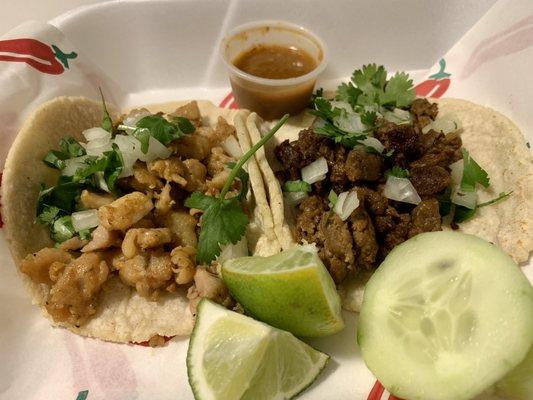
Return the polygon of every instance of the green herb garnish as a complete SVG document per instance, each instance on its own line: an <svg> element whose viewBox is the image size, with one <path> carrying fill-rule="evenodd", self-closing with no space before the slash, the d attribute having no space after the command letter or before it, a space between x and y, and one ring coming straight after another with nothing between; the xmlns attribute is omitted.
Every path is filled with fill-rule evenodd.
<svg viewBox="0 0 533 400"><path fill-rule="evenodd" d="M504 199L508 197L512 192L512 191L508 192L503 192L499 194L496 198L490 200L476 205L476 206L473 210L463 206L455 205L454 222L459 223L466 221L472 218L475 214L478 209L486 206L491 205Z"/></svg>
<svg viewBox="0 0 533 400"><path fill-rule="evenodd" d="M328 198L329 204L328 204L330 209L334 208L338 200L338 195L332 190L329 191Z"/></svg>
<svg viewBox="0 0 533 400"><path fill-rule="evenodd" d="M102 128L107 131L113 134L113 123L109 113L107 109L103 94L103 93L100 87L99 86L99 90L101 98L103 110L103 114Z"/></svg>
<svg viewBox="0 0 533 400"><path fill-rule="evenodd" d="M385 67L371 64L354 71L350 82L339 85L334 103L323 97L314 97L312 103L314 109L312 113L321 119L314 125L314 131L318 134L326 136L348 148L352 148L357 145L377 128L376 124L380 114L396 108L408 108L415 98L415 93L412 81L407 74L403 72L397 73L388 80Z"/></svg>
<svg viewBox="0 0 533 400"><path fill-rule="evenodd" d="M197 262L204 264L214 261L221 251L221 246L228 244L234 244L238 242L244 234L248 223L248 218L241 208L240 199L244 193L243 191L237 196L226 200L226 196L234 180L242 174L241 170L246 161L276 133L289 117L288 113L271 129L272 130L250 149L247 153L242 156L232 169L219 196L213 197L204 194L200 192L194 192L190 197L185 200L185 207L200 209L204 211L200 223L201 230L200 231L198 249L196 257Z"/></svg>
<svg viewBox="0 0 533 400"><path fill-rule="evenodd" d="M407 169L403 169L398 166L393 166L392 168L384 172L386 177L391 176L393 176L399 178L409 178L410 174L408 170Z"/></svg>
<svg viewBox="0 0 533 400"><path fill-rule="evenodd" d="M52 150L47 153L43 159L44 163L53 168L61 170L65 168L65 164L64 160L66 159L65 154L59 151L53 150Z"/></svg>
<svg viewBox="0 0 533 400"><path fill-rule="evenodd" d="M184 136L195 132L195 127L188 119L181 117L174 117L171 122L160 115L152 115L141 118L137 123L137 128L147 128L151 136L152 136L164 145L168 145L171 142Z"/></svg>
<svg viewBox="0 0 533 400"><path fill-rule="evenodd" d="M293 181L288 181L283 184L282 190L285 192L310 192L312 191L312 187L309 183L302 180L297 180Z"/></svg>
<svg viewBox="0 0 533 400"><path fill-rule="evenodd" d="M86 151L80 144L78 141L71 137L65 139L61 139L59 144L61 152L65 158L63 159L79 157L85 155L86 155Z"/></svg>
<svg viewBox="0 0 533 400"><path fill-rule="evenodd" d="M462 191L469 192L475 191L476 182L487 188L490 184L490 180L486 171L482 168L477 163L470 155L466 149L462 148L463 162L463 174L460 186Z"/></svg>

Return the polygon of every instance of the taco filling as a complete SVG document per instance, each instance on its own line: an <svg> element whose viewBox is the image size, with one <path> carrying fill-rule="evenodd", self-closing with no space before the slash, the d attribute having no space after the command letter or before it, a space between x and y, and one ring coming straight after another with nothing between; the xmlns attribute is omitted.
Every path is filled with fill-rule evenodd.
<svg viewBox="0 0 533 400"><path fill-rule="evenodd" d="M302 130L295 141L285 140L275 148L274 153L281 166L276 175L281 180L288 217L293 237L299 243L315 243L319 251L319 255L336 283L341 283L349 276L361 271L375 269L395 246L420 233L442 230L444 225L456 229L460 223L472 217L478 208L507 197L510 193L503 193L490 202L482 203L477 201L476 186L489 187L489 177L462 146L460 121L452 115L440 115L438 105L425 99L416 99L412 82L406 74L400 73L387 80L384 68L371 65L355 71L351 82L340 85L335 97L327 98L320 92L313 100L313 113L318 117L310 128Z"/></svg>
<svg viewBox="0 0 533 400"><path fill-rule="evenodd" d="M20 270L36 283L45 285L47 292L46 309L55 322L78 327L95 315L99 306L99 294L108 280L117 276L123 285L133 288L141 297L155 302L165 293L186 289L193 309L200 298L207 297L227 307L235 305L226 287L216 274L214 262L197 262L202 209L188 207L186 200L194 193L213 198L220 195L228 179L231 169L242 154L234 127L220 116L214 127L204 125L196 102L192 102L168 114L153 114L145 109L134 110L113 124L106 111L102 126L83 131L86 143L70 138L61 139L58 150L51 150L44 159L47 165L60 171L56 186L42 187L37 205L38 221L48 227L56 246L42 249L22 260ZM239 179L234 179L228 187L226 198L233 198L247 191L246 173L240 168ZM244 243L244 255L248 254Z"/></svg>

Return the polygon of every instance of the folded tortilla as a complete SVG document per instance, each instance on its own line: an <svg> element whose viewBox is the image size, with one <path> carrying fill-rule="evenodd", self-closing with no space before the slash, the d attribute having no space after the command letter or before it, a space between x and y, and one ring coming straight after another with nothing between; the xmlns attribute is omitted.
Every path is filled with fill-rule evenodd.
<svg viewBox="0 0 533 400"><path fill-rule="evenodd" d="M2 197L2 211L5 234L11 252L17 266L26 255L54 245L48 229L36 221L36 206L41 183L49 186L56 183L59 172L46 166L42 161L46 153L57 146L60 139L71 136L81 141L83 131L101 124L103 115L101 103L79 97L59 97L40 106L24 123L10 150L3 174ZM185 290L162 294L158 302L150 301L138 294L135 289L122 283L118 277L112 277L104 284L97 312L88 322L78 328L52 322L56 325L61 325L80 335L118 342L140 342L148 340L156 335L164 336L187 335L192 331L194 319L189 309ZM254 158L249 164L251 191L247 198L248 208L251 212L247 237L251 252L266 255L265 248L272 252L279 252L279 243L274 235L272 216L266 197L264 181ZM251 145L244 121L249 112L219 108L207 101L197 101L202 117L209 125L214 126L220 116L236 127L239 143L244 153ZM46 300L47 290L45 285L36 283L20 272L34 303L41 306L43 313L49 317L43 305ZM189 101L182 101L148 106L149 111L170 113ZM118 116L115 108L109 107L113 120Z"/></svg>
<svg viewBox="0 0 533 400"><path fill-rule="evenodd" d="M461 137L463 145L477 162L486 170L490 178L490 187L478 189L479 201L483 202L497 197L499 193L513 191L512 195L503 201L479 209L473 219L460 224L460 231L476 235L499 246L505 251L518 263L526 263L533 248L533 158L519 129L512 121L497 111L468 101L457 99L432 100L439 105L439 116L452 115L462 123ZM292 215L284 207L280 183L275 177L273 171L279 164L273 153L273 147L286 139L297 140L299 131L310 126L313 120L306 113L291 119L274 138L265 151L268 162L260 162L261 171L267 185L269 202L274 216L275 230L281 243L295 243L289 229ZM358 312L362 303L364 287L372 273L362 272L355 277L349 278L338 287L345 309ZM260 122L255 117L247 128L255 143L260 139L259 130Z"/></svg>

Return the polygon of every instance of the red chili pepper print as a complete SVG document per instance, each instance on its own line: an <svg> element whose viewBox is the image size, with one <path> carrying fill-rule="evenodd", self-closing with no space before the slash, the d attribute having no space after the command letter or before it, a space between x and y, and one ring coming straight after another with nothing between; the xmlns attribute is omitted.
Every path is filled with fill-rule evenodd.
<svg viewBox="0 0 533 400"><path fill-rule="evenodd" d="M372 389L367 398L367 400L401 400L393 395L388 393L383 386L379 381L376 381Z"/></svg>
<svg viewBox="0 0 533 400"><path fill-rule="evenodd" d="M76 52L65 53L55 45L49 45L32 38L21 38L19 39L0 40L0 61L15 62L24 62L42 73L57 75L63 73L65 68L69 69L69 60L78 57Z"/></svg>
<svg viewBox="0 0 533 400"><path fill-rule="evenodd" d="M219 107L223 108L234 109L238 109L238 105L235 100L232 92L231 92L220 102Z"/></svg>
<svg viewBox="0 0 533 400"><path fill-rule="evenodd" d="M445 72L446 64L445 60L441 59L439 62L440 68L439 72L430 76L428 80L422 82L415 87L416 95L422 97L440 98L447 90L449 88L451 81L449 78L452 74Z"/></svg>

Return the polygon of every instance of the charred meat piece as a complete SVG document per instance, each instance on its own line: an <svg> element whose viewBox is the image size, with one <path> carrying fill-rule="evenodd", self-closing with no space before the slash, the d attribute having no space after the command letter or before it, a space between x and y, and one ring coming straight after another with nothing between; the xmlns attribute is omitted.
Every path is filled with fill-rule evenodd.
<svg viewBox="0 0 533 400"><path fill-rule="evenodd" d="M423 156L409 165L412 167L423 167L437 165L443 167L447 167L452 163L462 158L461 148L462 144L460 136L454 132L446 135L433 131L431 131L422 136L422 140L424 151Z"/></svg>
<svg viewBox="0 0 533 400"><path fill-rule="evenodd" d="M358 194L358 198L363 204L365 209L367 210L374 216L384 215L386 212L388 207L388 199L380 193L371 189L364 187L357 187Z"/></svg>
<svg viewBox="0 0 533 400"><path fill-rule="evenodd" d="M408 234L409 238L421 233L426 232L441 231L441 216L439 212L439 204L438 199L432 198L421 201L412 211L411 214L411 227Z"/></svg>
<svg viewBox="0 0 533 400"><path fill-rule="evenodd" d="M366 152L364 149L357 148L350 151L347 158L345 166L346 174L348 178L351 182L364 181L376 181L382 177L384 166L383 158L379 155Z"/></svg>
<svg viewBox="0 0 533 400"><path fill-rule="evenodd" d="M438 113L438 107L436 103L432 103L428 102L426 98L416 98L411 105L410 111L413 118L413 123L420 131L427 125L433 121L436 117Z"/></svg>
<svg viewBox="0 0 533 400"><path fill-rule="evenodd" d="M410 169L410 180L417 192L421 196L426 196L435 195L445 190L447 186L449 186L451 177L449 171L437 165L435 166L418 167Z"/></svg>
<svg viewBox="0 0 533 400"><path fill-rule="evenodd" d="M330 212L322 213L322 218L319 227L320 236L323 238L323 246L321 250L322 259L329 271L333 279L337 283L341 283L345 278L349 270L353 270L355 262L355 252L351 233L347 223L340 218L336 213Z"/></svg>
<svg viewBox="0 0 533 400"><path fill-rule="evenodd" d="M385 147L389 151L394 150L393 156L395 165L401 164L395 158L404 156L407 161L416 159L420 156L421 148L421 135L415 131L411 125L404 124L399 125L389 122L385 122L377 131L375 136Z"/></svg>
<svg viewBox="0 0 533 400"><path fill-rule="evenodd" d="M284 169L287 173L287 180L296 180L300 179L300 166L302 162L301 155L297 148L293 145L287 140L285 140L275 148L275 155L282 165Z"/></svg>
<svg viewBox="0 0 533 400"><path fill-rule="evenodd" d="M327 210L327 205L325 200L318 196L314 195L303 200L299 207L300 212L296 219L296 234L298 242L305 241L309 243L320 243L321 239L318 231L318 227L322 218L323 213Z"/></svg>
<svg viewBox="0 0 533 400"><path fill-rule="evenodd" d="M369 269L374 265L379 246L377 242L374 227L370 215L360 206L352 214L350 218L351 228L355 245L358 251L358 254L356 258L356 265L362 268Z"/></svg>

